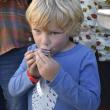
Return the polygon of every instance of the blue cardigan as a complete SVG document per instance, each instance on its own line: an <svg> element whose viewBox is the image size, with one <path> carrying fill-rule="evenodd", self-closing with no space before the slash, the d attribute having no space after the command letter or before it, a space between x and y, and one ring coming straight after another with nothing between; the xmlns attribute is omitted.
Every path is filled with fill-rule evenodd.
<svg viewBox="0 0 110 110"><path fill-rule="evenodd" d="M54 79L53 81L48 84L58 95L58 99L55 106L54 110L97 110L98 107L100 102L100 86L99 75L97 67L97 65L94 53L88 48L80 44L78 44L73 48L71 48L71 49L64 52L60 52L54 55L53 57L61 66L60 70L59 70L57 75ZM20 66L11 79L9 83L9 91L12 96L21 96L27 94L28 94L28 110L32 110L32 91L35 86L28 78L26 73L27 67L25 60L24 58ZM36 47L36 45L34 44L27 49L29 50L34 50Z"/></svg>

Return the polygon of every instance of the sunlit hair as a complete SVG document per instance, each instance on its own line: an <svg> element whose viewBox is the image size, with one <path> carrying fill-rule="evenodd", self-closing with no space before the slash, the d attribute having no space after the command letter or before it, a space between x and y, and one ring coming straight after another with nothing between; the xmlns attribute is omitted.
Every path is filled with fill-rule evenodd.
<svg viewBox="0 0 110 110"><path fill-rule="evenodd" d="M30 25L31 26L32 26L46 30L48 30L48 25L50 22L55 23L56 23L57 26L63 30L66 34L70 36L74 36L74 35L77 31L78 30L80 29L80 26L83 20L83 13L81 9L79 0L32 0L32 2L28 8L26 12L26 17Z"/></svg>

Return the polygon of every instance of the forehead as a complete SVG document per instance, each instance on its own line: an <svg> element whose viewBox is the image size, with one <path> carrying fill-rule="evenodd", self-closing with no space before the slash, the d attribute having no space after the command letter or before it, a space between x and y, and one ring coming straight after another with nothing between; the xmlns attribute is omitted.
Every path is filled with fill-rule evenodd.
<svg viewBox="0 0 110 110"><path fill-rule="evenodd" d="M52 30L56 31L54 30L59 31L63 31L56 23L52 23L50 22L47 26L48 30L52 31Z"/></svg>
<svg viewBox="0 0 110 110"><path fill-rule="evenodd" d="M43 26L41 27L37 25L31 25L32 28L34 28L47 31L61 31L62 32L63 31L57 24L53 22L49 22L46 26Z"/></svg>

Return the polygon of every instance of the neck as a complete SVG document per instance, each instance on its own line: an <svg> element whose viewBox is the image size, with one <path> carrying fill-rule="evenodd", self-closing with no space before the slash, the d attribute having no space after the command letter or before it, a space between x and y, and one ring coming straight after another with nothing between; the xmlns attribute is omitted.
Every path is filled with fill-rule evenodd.
<svg viewBox="0 0 110 110"><path fill-rule="evenodd" d="M75 43L74 43L70 41L69 41L67 45L66 45L62 51L66 51L74 47L75 45Z"/></svg>

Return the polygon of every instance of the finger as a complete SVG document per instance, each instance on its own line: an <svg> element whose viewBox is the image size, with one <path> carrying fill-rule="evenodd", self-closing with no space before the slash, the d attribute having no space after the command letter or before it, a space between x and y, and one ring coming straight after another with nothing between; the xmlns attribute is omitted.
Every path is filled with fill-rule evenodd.
<svg viewBox="0 0 110 110"><path fill-rule="evenodd" d="M33 59L31 59L27 61L27 64L29 68L35 61L34 59Z"/></svg>
<svg viewBox="0 0 110 110"><path fill-rule="evenodd" d="M37 53L36 58L36 60L37 64L42 65L43 65L47 62L44 60L43 59L40 55L41 54Z"/></svg>
<svg viewBox="0 0 110 110"><path fill-rule="evenodd" d="M46 56L40 51L38 51L38 55L42 62L47 63L50 59L51 58Z"/></svg>
<svg viewBox="0 0 110 110"><path fill-rule="evenodd" d="M33 62L30 67L31 68L35 68L36 67L37 68L36 62Z"/></svg>
<svg viewBox="0 0 110 110"><path fill-rule="evenodd" d="M36 53L35 58L36 63L39 62L40 59L38 55Z"/></svg>
<svg viewBox="0 0 110 110"><path fill-rule="evenodd" d="M28 51L24 54L27 55L31 53L33 53L33 51Z"/></svg>
<svg viewBox="0 0 110 110"><path fill-rule="evenodd" d="M25 59L28 60L32 59L34 56L34 54L32 53L28 53L30 54L26 54Z"/></svg>
<svg viewBox="0 0 110 110"><path fill-rule="evenodd" d="M44 61L43 63L37 54L36 57L36 61L35 59L36 63L36 64L38 68L38 71L42 66L43 68L44 63Z"/></svg>
<svg viewBox="0 0 110 110"><path fill-rule="evenodd" d="M36 62L38 69L39 70L42 66L43 68L44 63L40 62L40 60L36 61Z"/></svg>
<svg viewBox="0 0 110 110"><path fill-rule="evenodd" d="M28 68L31 74L31 75L35 75L37 73L38 75L38 69L35 61L30 67L31 68Z"/></svg>

